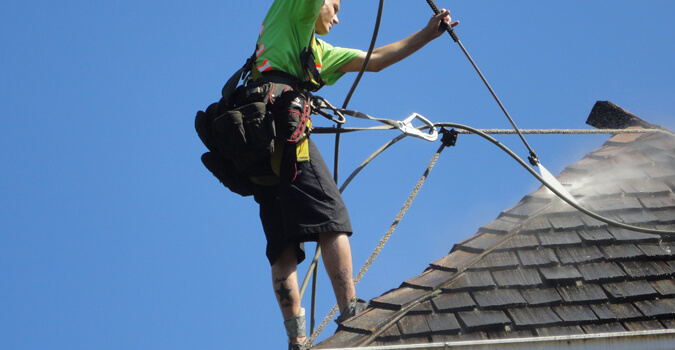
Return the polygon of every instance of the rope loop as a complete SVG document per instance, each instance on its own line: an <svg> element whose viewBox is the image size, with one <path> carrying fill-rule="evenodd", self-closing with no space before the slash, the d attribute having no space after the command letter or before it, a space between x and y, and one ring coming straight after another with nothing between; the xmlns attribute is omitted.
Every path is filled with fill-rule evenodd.
<svg viewBox="0 0 675 350"><path fill-rule="evenodd" d="M354 285L358 284L383 249L385 245L393 234L398 225L410 207L415 198L434 167L442 152L446 148L446 144L442 144L432 158L429 164L410 195L397 215L387 232L381 239L378 245L354 279ZM308 343L313 345L316 339L337 312L339 306L335 305L331 311L322 322L317 329L310 337Z"/></svg>

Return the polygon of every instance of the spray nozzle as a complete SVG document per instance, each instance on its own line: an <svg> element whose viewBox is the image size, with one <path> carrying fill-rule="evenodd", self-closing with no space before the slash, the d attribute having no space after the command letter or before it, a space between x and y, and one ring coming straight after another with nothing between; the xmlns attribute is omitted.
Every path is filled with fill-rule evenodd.
<svg viewBox="0 0 675 350"><path fill-rule="evenodd" d="M540 162L535 152L531 150L530 152L530 156L528 158L529 161L532 166L538 166Z"/></svg>

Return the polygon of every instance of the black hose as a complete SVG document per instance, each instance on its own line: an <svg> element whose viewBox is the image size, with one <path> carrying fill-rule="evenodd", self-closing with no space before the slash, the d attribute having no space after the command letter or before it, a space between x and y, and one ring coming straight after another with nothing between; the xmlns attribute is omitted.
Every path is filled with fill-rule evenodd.
<svg viewBox="0 0 675 350"><path fill-rule="evenodd" d="M371 56L374 49L379 30L380 25L383 12L384 0L380 0L376 22L369 49L367 53L362 66L343 104L342 109L346 109L366 69ZM316 268L318 264L318 259L321 253L320 246L317 244L315 255L310 266L301 288L300 295L301 299L307 285L310 274L314 274L312 295L313 305L311 316L311 330L313 334L315 312L314 307L314 303L316 292ZM339 162L340 138L341 134L339 131L341 128L342 124L338 123L335 141L334 164L334 180L336 184L338 183L339 167Z"/></svg>
<svg viewBox="0 0 675 350"><path fill-rule="evenodd" d="M442 127L454 128L467 131L482 137L497 146L513 158L540 182L550 190L557 196L579 211L589 216L607 224L638 232L654 234L675 234L675 231L669 230L662 230L652 229L634 226L612 220L591 211L579 205L561 193L544 179L529 165L521 158L507 147L489 135L477 129L464 125L453 123L437 123L433 126ZM341 192L345 190L348 184L373 160L387 149L408 135L402 134L391 140L377 150L362 163L348 178L340 188ZM420 131L429 127L421 126Z"/></svg>
<svg viewBox="0 0 675 350"><path fill-rule="evenodd" d="M363 64L343 104L342 109L346 109L366 69L375 46L378 35L383 12L384 0L380 0L378 11L376 18L376 22L368 52L367 53ZM334 181L338 183L339 165L339 154L341 133L336 133L334 159ZM342 125L338 123L337 130L341 129Z"/></svg>
<svg viewBox="0 0 675 350"><path fill-rule="evenodd" d="M511 124L528 150L530 154L529 160L532 165L535 166L539 163L538 157L534 151L530 146L522 134L512 118L480 70L468 52L451 26L447 26L447 30L451 37L459 46L487 88ZM436 15L441 12L440 11L433 0L427 0L427 2Z"/></svg>
<svg viewBox="0 0 675 350"><path fill-rule="evenodd" d="M463 129L471 132L491 142L500 148L520 164L538 180L557 196L579 211L602 222L615 226L638 232L656 234L675 234L675 231L669 230L662 230L643 228L622 223L606 218L587 209L581 206L566 196L561 193L553 186L541 177L535 170L508 148L492 137L476 129L463 125L451 123L440 123L436 126L442 126Z"/></svg>

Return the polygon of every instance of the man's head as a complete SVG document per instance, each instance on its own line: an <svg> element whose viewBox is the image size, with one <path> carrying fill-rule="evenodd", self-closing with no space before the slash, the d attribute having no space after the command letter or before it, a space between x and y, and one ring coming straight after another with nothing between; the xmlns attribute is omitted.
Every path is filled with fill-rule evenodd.
<svg viewBox="0 0 675 350"><path fill-rule="evenodd" d="M341 0L325 0L318 17L315 23L315 33L320 35L324 35L328 34L334 24L335 25L339 23L337 15L338 11L339 12Z"/></svg>

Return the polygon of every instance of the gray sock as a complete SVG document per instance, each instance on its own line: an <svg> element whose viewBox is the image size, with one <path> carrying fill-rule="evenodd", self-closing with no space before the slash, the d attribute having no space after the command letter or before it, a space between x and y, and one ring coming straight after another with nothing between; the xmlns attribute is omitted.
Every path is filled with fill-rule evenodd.
<svg viewBox="0 0 675 350"><path fill-rule="evenodd" d="M289 339L302 337L306 337L306 330L305 309L301 307L299 315L289 318L284 321L284 325Z"/></svg>

